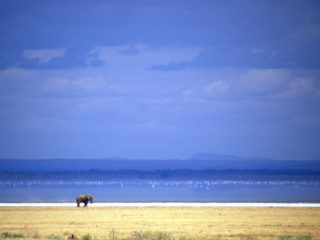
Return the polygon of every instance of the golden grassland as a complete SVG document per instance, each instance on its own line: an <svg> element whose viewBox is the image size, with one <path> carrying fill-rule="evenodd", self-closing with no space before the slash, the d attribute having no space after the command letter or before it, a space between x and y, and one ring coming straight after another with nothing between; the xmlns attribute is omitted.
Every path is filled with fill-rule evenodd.
<svg viewBox="0 0 320 240"><path fill-rule="evenodd" d="M93 207L82 208L72 207L0 207L0 232L2 239L12 237L30 239L64 239L72 234L83 240L98 239L104 240L111 239L175 239L179 240L194 239L314 239L320 239L320 208L243 207Z"/></svg>

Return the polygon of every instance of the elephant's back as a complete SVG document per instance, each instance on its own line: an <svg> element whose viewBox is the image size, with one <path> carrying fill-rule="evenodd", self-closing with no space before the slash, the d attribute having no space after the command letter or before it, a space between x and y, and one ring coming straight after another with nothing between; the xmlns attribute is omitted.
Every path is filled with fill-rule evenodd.
<svg viewBox="0 0 320 240"><path fill-rule="evenodd" d="M77 200L81 200L85 198L85 195L78 195L76 199Z"/></svg>

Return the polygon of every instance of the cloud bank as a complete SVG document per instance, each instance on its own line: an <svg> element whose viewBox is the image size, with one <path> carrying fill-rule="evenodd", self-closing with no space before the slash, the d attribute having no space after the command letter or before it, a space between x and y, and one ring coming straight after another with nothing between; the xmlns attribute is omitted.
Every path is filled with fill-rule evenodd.
<svg viewBox="0 0 320 240"><path fill-rule="evenodd" d="M58 48L60 49L43 49L29 50L25 50L22 54L24 58L31 61L35 61L39 63L40 64L45 64L49 63L52 59L57 58L63 57L65 54L66 49L62 48Z"/></svg>
<svg viewBox="0 0 320 240"><path fill-rule="evenodd" d="M187 158L197 152L209 152L280 159L314 159L320 157L320 123L320 67L319 63L320 53L320 6L318 1L220 1L170 1L133 3L120 1L98 1L58 4L54 1L46 1L41 4L36 0L25 2L1 2L0 43L0 157L11 158L100 158L111 157L142 158Z"/></svg>

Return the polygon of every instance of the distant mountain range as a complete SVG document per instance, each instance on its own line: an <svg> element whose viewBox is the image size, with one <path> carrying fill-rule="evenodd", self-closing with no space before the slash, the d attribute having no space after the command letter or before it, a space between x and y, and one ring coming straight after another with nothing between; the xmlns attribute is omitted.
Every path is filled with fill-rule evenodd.
<svg viewBox="0 0 320 240"><path fill-rule="evenodd" d="M215 161L249 161L247 160L254 161L266 161L273 160L273 159L254 157L241 157L233 155L227 155L221 154L209 153L203 152L205 153L198 153L194 155L188 159L186 160L196 160Z"/></svg>
<svg viewBox="0 0 320 240"><path fill-rule="evenodd" d="M305 170L320 171L320 160L276 160L260 158L246 158L229 155L223 155L208 153L199 153L186 160L180 160L176 159L168 160L147 160L111 159L0 159L0 172L9 171L78 171L101 170L115 171L122 170L139 170L143 171L166 170L180 170L184 169L197 170L205 170L212 169L221 170L225 169L252 170Z"/></svg>

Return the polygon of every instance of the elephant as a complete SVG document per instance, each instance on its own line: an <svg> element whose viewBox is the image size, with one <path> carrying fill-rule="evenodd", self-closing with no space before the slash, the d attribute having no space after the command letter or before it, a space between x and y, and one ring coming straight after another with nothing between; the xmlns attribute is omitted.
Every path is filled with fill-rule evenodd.
<svg viewBox="0 0 320 240"><path fill-rule="evenodd" d="M91 194L86 194L88 195L80 195L76 198L77 206L78 207L80 207L80 204L81 202L84 203L84 207L87 207L87 205L89 201L92 203L93 203L93 198Z"/></svg>

